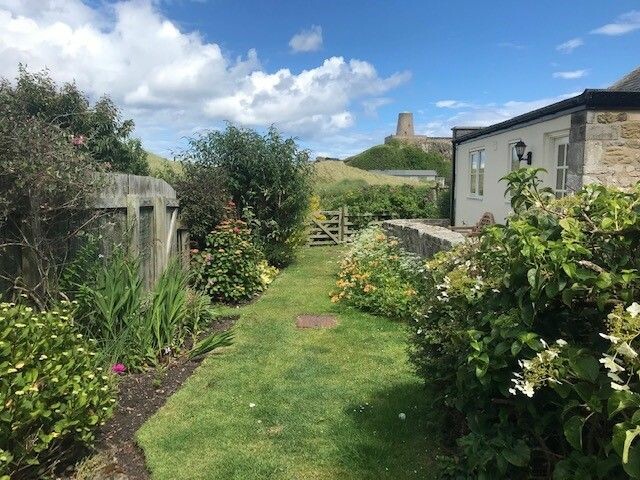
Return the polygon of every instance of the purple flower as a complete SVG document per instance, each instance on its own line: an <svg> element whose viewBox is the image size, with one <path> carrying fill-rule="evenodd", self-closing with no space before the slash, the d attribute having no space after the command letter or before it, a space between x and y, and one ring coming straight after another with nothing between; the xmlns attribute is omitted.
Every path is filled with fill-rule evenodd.
<svg viewBox="0 0 640 480"><path fill-rule="evenodd" d="M117 363L113 365L112 364L111 371L114 373L119 375L124 373L126 371L126 367L124 364L120 363Z"/></svg>

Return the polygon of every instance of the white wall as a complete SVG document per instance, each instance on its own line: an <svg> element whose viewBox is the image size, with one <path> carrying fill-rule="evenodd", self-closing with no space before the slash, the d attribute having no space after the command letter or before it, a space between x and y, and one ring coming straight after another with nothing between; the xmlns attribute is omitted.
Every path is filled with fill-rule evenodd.
<svg viewBox="0 0 640 480"><path fill-rule="evenodd" d="M498 180L510 171L510 156L509 145L521 139L528 146L525 153L531 151L533 155L532 167L544 167L548 173L540 175L544 185L553 187L555 182L555 161L554 144L556 137L569 136L571 113L562 116L508 131L498 132L459 144L456 148L455 221L457 226L476 224L485 212L492 212L497 222L502 223L511 210L508 199L504 195L505 183ZM470 194L470 152L479 149L485 149L484 195L476 198ZM522 161L521 166L526 166L526 162Z"/></svg>

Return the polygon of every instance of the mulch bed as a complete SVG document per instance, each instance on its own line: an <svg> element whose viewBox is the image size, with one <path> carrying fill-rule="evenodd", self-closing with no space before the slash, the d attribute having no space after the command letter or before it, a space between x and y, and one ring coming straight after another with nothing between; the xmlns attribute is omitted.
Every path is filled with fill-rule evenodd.
<svg viewBox="0 0 640 480"><path fill-rule="evenodd" d="M169 397L177 391L205 357L193 360L183 357L171 360L162 370L154 369L143 373L129 374L122 377L119 383L118 403L115 414L97 434L96 445L97 451L107 453L110 465L102 465L100 477L133 480L148 480L150 476L145 465L144 453L136 443L135 434L145 421L161 408ZM214 332L227 330L234 324L238 316L220 318L209 330L203 333L202 338Z"/></svg>

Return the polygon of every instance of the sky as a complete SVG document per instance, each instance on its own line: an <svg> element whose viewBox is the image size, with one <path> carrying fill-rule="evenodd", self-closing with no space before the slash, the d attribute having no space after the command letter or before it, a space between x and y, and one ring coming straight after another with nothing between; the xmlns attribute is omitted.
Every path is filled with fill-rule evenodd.
<svg viewBox="0 0 640 480"><path fill-rule="evenodd" d="M35 71L46 67L58 82L75 81L93 100L107 93L121 108L124 116L136 121L135 133L149 151L169 156L185 147L185 139L209 129L223 128L226 121L263 131L272 124L316 155L344 158L383 141L385 136L394 133L398 111L413 111L416 134L450 136L450 127L488 125L582 92L586 88L605 88L640 64L640 3L636 0L451 0L445 1L263 0L0 0L0 76L14 79L20 62Z"/></svg>

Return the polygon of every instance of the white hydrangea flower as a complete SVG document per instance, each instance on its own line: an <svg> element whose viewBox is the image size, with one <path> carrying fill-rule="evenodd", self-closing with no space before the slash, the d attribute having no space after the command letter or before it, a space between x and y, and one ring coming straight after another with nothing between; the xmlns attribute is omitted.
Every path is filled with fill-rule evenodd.
<svg viewBox="0 0 640 480"><path fill-rule="evenodd" d="M637 302L633 302L626 310L633 318L637 317L640 312L640 306Z"/></svg>
<svg viewBox="0 0 640 480"><path fill-rule="evenodd" d="M605 339L609 340L611 343L616 344L621 340L619 338L612 335L608 335L601 333L599 333L600 336Z"/></svg>
<svg viewBox="0 0 640 480"><path fill-rule="evenodd" d="M557 339L555 343L561 347L567 346L568 344L565 340L561 339Z"/></svg>
<svg viewBox="0 0 640 480"><path fill-rule="evenodd" d="M616 350L617 352L626 357L632 359L636 358L638 355L636 351L632 349L628 343L624 342L618 346Z"/></svg>
<svg viewBox="0 0 640 480"><path fill-rule="evenodd" d="M625 369L616 362L615 361L614 357L610 356L611 355L604 354L602 358L599 359L599 362L603 364L605 368L611 372L618 372L625 371Z"/></svg>
<svg viewBox="0 0 640 480"><path fill-rule="evenodd" d="M616 382L611 382L611 387L612 389L621 391L624 390L630 390L628 386L629 385L623 384L623 385L615 383Z"/></svg>

